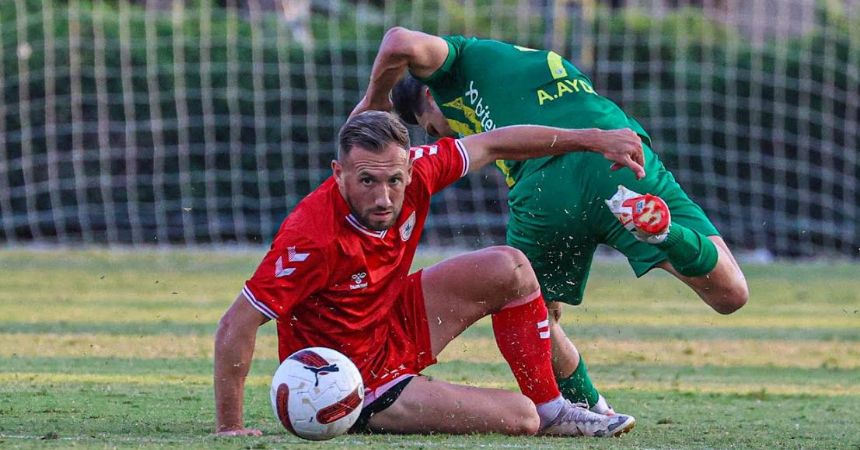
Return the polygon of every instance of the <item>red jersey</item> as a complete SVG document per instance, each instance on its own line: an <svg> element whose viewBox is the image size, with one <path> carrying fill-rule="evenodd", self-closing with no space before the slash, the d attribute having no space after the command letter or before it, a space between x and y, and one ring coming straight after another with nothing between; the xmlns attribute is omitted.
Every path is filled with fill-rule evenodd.
<svg viewBox="0 0 860 450"><path fill-rule="evenodd" d="M414 147L409 151L413 163L412 182L406 187L403 206L394 226L384 232L366 229L355 219L332 177L302 200L283 222L269 251L251 279L246 282L243 292L253 307L278 323L279 354L281 361L297 350L312 346L328 347L340 351L352 359L362 373L367 387L373 388L390 380L386 373L401 364L398 359L414 349L393 324L398 318L391 312L404 287L429 210L431 196L467 173L469 167L467 154L460 141L448 138L430 146Z"/></svg>

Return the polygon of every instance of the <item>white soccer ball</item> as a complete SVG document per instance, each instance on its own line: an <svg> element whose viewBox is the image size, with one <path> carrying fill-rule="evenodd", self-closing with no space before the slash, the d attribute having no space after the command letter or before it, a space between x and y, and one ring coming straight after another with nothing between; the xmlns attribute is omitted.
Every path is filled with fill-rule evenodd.
<svg viewBox="0 0 860 450"><path fill-rule="evenodd" d="M284 360L273 376L270 395L273 409L277 418L287 430L299 437L310 440L327 440L346 433L359 417L364 397L364 388L360 372L352 361L344 355L332 349L320 347L312 347L297 351Z"/></svg>

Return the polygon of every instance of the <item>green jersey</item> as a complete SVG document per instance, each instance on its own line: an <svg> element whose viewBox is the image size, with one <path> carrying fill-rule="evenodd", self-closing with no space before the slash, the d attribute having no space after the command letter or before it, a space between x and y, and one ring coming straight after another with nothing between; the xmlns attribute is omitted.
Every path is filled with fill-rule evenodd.
<svg viewBox="0 0 860 450"><path fill-rule="evenodd" d="M659 249L638 241L625 229L603 203L622 185L637 192L659 195L670 206L673 221L708 236L719 234L701 209L686 195L652 150L650 137L636 121L629 117L613 102L597 93L588 77L554 52L529 49L491 40L451 36L445 37L450 51L444 65L424 81L451 127L461 137L508 125L533 124L568 128L633 129L643 140L646 176L639 181L631 170L610 171L610 163L594 152L579 152L524 161L496 161L509 187L508 205L510 212L506 239L508 244L523 251L531 261L547 300L580 304L594 253L599 244L610 245L624 254L639 277L667 258Z"/></svg>
<svg viewBox="0 0 860 450"><path fill-rule="evenodd" d="M597 93L588 77L572 64L554 52L530 49L497 41L457 36L446 36L450 53L443 65L433 74L422 81L430 88L434 98L453 130L461 137L508 125L531 124L568 128L633 129L646 143L650 143L650 137L636 121L628 116L613 102ZM523 161L498 161L497 165L504 174L509 187L513 187L520 179L542 168L552 157Z"/></svg>

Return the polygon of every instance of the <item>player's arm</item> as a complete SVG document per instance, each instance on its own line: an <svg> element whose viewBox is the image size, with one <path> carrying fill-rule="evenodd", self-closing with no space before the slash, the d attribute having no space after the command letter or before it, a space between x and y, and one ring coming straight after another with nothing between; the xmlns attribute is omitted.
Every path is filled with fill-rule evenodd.
<svg viewBox="0 0 860 450"><path fill-rule="evenodd" d="M238 297L220 320L215 338L214 361L214 384L216 415L216 434L223 436L258 435L262 434L258 429L244 428L243 413L244 383L249 370L254 351L257 331L260 326L270 320L247 302L243 293Z"/></svg>
<svg viewBox="0 0 860 450"><path fill-rule="evenodd" d="M470 171L474 171L496 160L522 160L579 151L592 151L602 154L606 159L614 162L611 169L616 170L627 167L634 171L638 179L644 177L644 157L641 139L636 133L629 129L608 130L592 129L567 129L530 125L518 125L505 127L466 137L461 140L468 154Z"/></svg>
<svg viewBox="0 0 860 450"><path fill-rule="evenodd" d="M371 76L366 94L353 111L351 116L367 110L379 110L388 111L392 109L390 93L396 83L408 68L413 75L419 78L425 78L431 75L445 63L449 51L447 42L440 37L400 27L394 27L387 31L381 43L371 71Z"/></svg>

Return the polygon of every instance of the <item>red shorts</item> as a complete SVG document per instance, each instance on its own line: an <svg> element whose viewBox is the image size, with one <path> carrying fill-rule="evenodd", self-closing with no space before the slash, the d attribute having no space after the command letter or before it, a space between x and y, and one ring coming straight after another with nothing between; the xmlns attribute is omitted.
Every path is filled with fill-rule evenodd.
<svg viewBox="0 0 860 450"><path fill-rule="evenodd" d="M390 285L390 309L376 317L373 322L361 328L351 327L349 323L337 322L337 316L331 315L335 320L327 324L325 329L315 325L308 326L308 314L319 315L317 310L307 308L299 313L295 312L289 320L278 320L279 355L282 360L294 352L307 347L326 347L339 351L351 359L361 372L366 391L371 392L404 375L415 375L428 366L436 362L432 351L421 279L423 272L419 271ZM254 305L253 293L246 287L244 294Z"/></svg>
<svg viewBox="0 0 860 450"><path fill-rule="evenodd" d="M394 318L391 323L390 335L384 344L388 349L388 357L381 373L386 375L365 381L365 391L372 394L375 390L392 381L404 375L412 375L419 374L421 370L437 362L433 355L423 292L422 277L423 271L419 271L408 276L404 282L398 304L393 307L390 313Z"/></svg>

